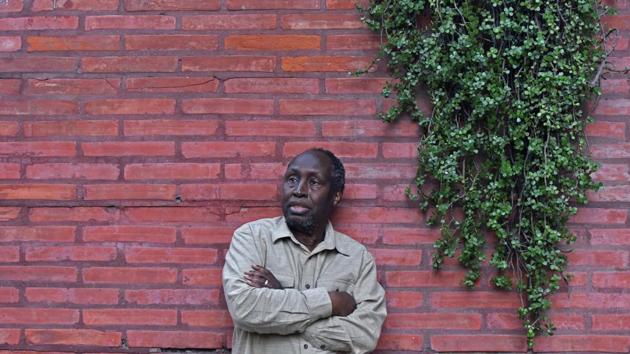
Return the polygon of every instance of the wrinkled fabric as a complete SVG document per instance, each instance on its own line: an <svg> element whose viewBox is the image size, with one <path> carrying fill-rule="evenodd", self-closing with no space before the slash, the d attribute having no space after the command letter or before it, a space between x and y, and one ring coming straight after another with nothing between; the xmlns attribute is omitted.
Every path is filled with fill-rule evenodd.
<svg viewBox="0 0 630 354"><path fill-rule="evenodd" d="M296 240L282 217L257 220L239 227L234 234L223 270L223 283L227 305L234 322L233 352L237 354L330 353L366 353L372 351L376 346L386 314L384 291L378 282L374 259L364 246L345 235L335 231L329 222L324 239L312 252ZM245 272L251 270L252 265L260 265L270 270L282 285L283 289L254 288L246 284L243 277ZM357 309L347 317L331 316L332 307L328 291L345 291L353 296L357 304Z"/></svg>

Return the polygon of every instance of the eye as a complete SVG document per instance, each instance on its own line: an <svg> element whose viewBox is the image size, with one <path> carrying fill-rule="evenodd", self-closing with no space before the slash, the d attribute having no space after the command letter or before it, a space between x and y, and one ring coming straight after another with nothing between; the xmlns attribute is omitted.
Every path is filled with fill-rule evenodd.
<svg viewBox="0 0 630 354"><path fill-rule="evenodd" d="M298 182L298 178L296 176L292 175L286 178L286 183L290 186L295 186Z"/></svg>
<svg viewBox="0 0 630 354"><path fill-rule="evenodd" d="M321 186L321 181L320 181L317 179L311 179L309 182L312 187L317 187Z"/></svg>

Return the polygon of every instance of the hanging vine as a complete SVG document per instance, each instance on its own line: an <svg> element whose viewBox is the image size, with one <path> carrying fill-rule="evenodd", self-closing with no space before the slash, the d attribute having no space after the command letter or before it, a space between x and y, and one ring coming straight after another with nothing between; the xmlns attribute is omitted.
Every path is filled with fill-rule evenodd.
<svg viewBox="0 0 630 354"><path fill-rule="evenodd" d="M586 190L599 188L590 177L597 167L586 155L584 128L588 120L584 102L598 93L599 78L607 55L603 48L604 35L600 22L603 9L594 0L546 1L539 0L523 1L504 0L474 1L372 0L363 13L367 26L383 35L382 55L388 59L388 69L396 81L383 88L385 97L395 92L397 104L381 116L390 122L407 113L418 122L421 130L416 188L407 194L430 214L429 222L441 227L441 236L435 244L434 267L439 269L445 257L458 256L459 262L469 270L462 282L471 288L479 280L488 230L496 239L496 245L489 262L498 271L492 282L499 289L518 289L523 301L518 313L526 331L529 347L539 333L553 334L554 328L547 314L550 304L549 296L558 290L561 279L567 280L567 259L561 247L575 239L566 226L570 216L576 213L576 205L586 203ZM433 105L431 117L423 115L417 103L418 90L427 90Z"/></svg>

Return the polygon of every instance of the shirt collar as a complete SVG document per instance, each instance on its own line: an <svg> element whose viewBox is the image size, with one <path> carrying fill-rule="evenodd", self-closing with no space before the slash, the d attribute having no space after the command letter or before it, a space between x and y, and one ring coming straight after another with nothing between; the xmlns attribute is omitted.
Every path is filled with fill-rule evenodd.
<svg viewBox="0 0 630 354"><path fill-rule="evenodd" d="M340 240L330 221L329 221L326 228L324 240L314 248L314 254L323 250L335 250L345 255L349 255L350 254L344 243ZM280 217L272 234L272 239L274 243L280 239L289 237L294 241L299 243L289 228L284 217Z"/></svg>

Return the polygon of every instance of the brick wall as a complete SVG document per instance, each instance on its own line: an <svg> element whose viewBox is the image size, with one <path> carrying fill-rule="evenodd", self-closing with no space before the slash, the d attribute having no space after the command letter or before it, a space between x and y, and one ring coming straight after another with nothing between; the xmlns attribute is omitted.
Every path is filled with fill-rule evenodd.
<svg viewBox="0 0 630 354"><path fill-rule="evenodd" d="M408 120L385 126L374 114L391 103L378 96L386 75L379 66L361 79L347 74L370 64L380 40L363 27L350 0L0 0L0 349L10 351L147 352L152 348L220 348L229 346L231 329L220 286L220 270L232 230L243 222L278 214L277 180L288 158L312 145L330 148L346 162L349 186L334 224L369 246L377 259L381 280L387 290L389 315L379 347L381 353L432 351L524 351L525 342L514 312L519 303L517 296L492 291L487 274L472 293L459 286L463 271L451 260L439 274L431 271L430 260L436 231L424 227L423 217L401 193L414 176L416 129ZM630 144L629 138L630 92L628 78L616 73L603 82L604 94L596 110L597 122L587 128L593 155L603 165L596 177L606 185L572 221L579 238L570 256L573 284L554 297L557 336L539 340L537 350L555 352L582 351L627 352L630 348L630 223ZM617 66L630 65L630 13L627 0L609 1L621 11L607 20L621 30L614 61Z"/></svg>

